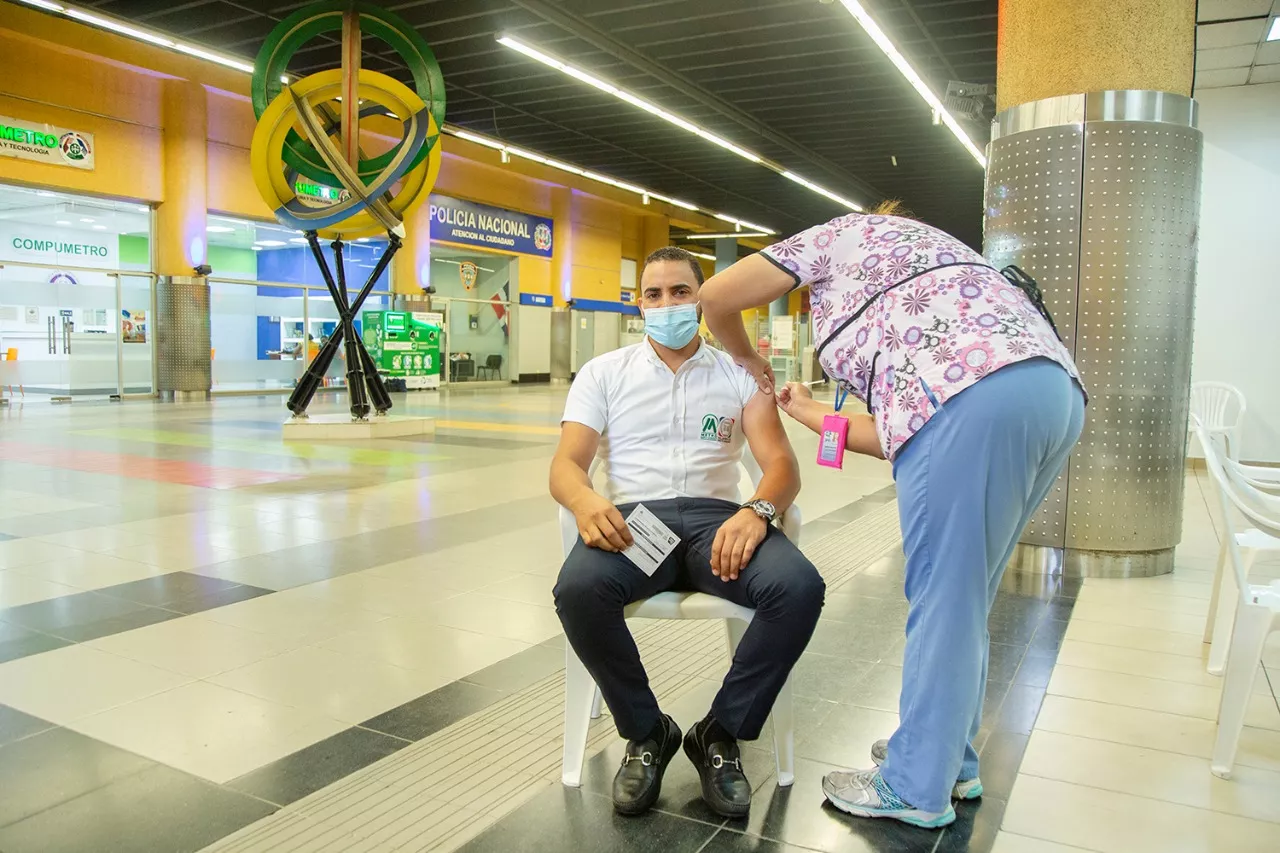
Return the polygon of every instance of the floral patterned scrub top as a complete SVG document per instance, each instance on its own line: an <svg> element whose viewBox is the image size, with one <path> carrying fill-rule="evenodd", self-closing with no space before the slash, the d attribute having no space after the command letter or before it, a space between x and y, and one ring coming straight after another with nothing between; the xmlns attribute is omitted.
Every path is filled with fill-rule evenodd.
<svg viewBox="0 0 1280 853"><path fill-rule="evenodd" d="M1079 383L1079 375L1072 358L1026 294L969 247L938 229L907 218L849 214L809 229L763 250L761 254L794 276L797 285L810 284L814 338L824 370L866 404L875 417L881 448L890 460L947 400L1001 367L1042 356L1059 364Z"/></svg>

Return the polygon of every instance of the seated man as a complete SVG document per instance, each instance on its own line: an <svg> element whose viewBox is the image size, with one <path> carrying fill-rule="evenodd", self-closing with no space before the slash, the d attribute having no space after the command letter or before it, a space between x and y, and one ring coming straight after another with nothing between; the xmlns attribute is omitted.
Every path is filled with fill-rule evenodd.
<svg viewBox="0 0 1280 853"><path fill-rule="evenodd" d="M581 538L565 562L554 590L556 608L570 643L598 685L628 748L613 785L614 808L622 814L642 814L657 801L665 769L680 747L681 732L674 720L661 712L624 619L624 605L666 590L695 590L715 595L756 611L709 713L684 737L684 750L699 771L705 801L720 815L739 818L748 812L751 789L741 768L737 739L756 740L790 671L811 637L823 603L824 583L816 569L771 522L792 503L800 487L796 461L771 397L759 394L752 376L699 338L698 291L704 277L696 260L684 250L664 247L647 257L640 280L647 340L591 360L579 372L569 394L550 479L552 496L575 515ZM634 543L624 518L640 503L680 538L678 544L650 576L621 552ZM741 504L738 490L744 439L764 473L752 500ZM595 493L587 471L599 453L610 485L608 495Z"/></svg>

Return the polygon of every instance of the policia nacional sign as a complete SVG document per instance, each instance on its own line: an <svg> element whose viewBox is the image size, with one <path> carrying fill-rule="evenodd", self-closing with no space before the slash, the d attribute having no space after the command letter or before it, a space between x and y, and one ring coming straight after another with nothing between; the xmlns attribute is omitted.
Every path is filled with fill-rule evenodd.
<svg viewBox="0 0 1280 853"><path fill-rule="evenodd" d="M35 123L12 117L0 116L0 155L89 170L94 169L94 156L95 148L93 135L51 125Z"/></svg>

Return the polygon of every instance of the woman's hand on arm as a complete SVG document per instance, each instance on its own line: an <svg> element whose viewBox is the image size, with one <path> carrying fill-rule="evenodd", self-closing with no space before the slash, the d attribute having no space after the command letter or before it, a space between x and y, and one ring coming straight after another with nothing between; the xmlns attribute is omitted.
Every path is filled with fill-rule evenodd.
<svg viewBox="0 0 1280 853"><path fill-rule="evenodd" d="M765 305L786 294L797 285L796 277L757 254L743 259L707 280L698 293L707 326L737 363L753 375L762 393L772 395L774 391L774 376L769 364L755 349L746 332L741 313L745 310Z"/></svg>

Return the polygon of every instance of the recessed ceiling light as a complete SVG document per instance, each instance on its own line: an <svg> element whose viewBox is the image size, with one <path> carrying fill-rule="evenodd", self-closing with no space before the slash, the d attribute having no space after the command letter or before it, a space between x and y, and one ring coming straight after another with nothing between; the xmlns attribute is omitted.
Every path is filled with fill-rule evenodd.
<svg viewBox="0 0 1280 853"><path fill-rule="evenodd" d="M231 227L215 225L208 225L205 230L209 233L232 233L235 229Z"/></svg>
<svg viewBox="0 0 1280 853"><path fill-rule="evenodd" d="M254 245L262 247L278 247L286 245L285 242L277 240L261 240L255 241Z"/></svg>
<svg viewBox="0 0 1280 853"><path fill-rule="evenodd" d="M80 222L85 223L92 223L95 221L93 218L83 217L84 218L80 218Z"/></svg>

